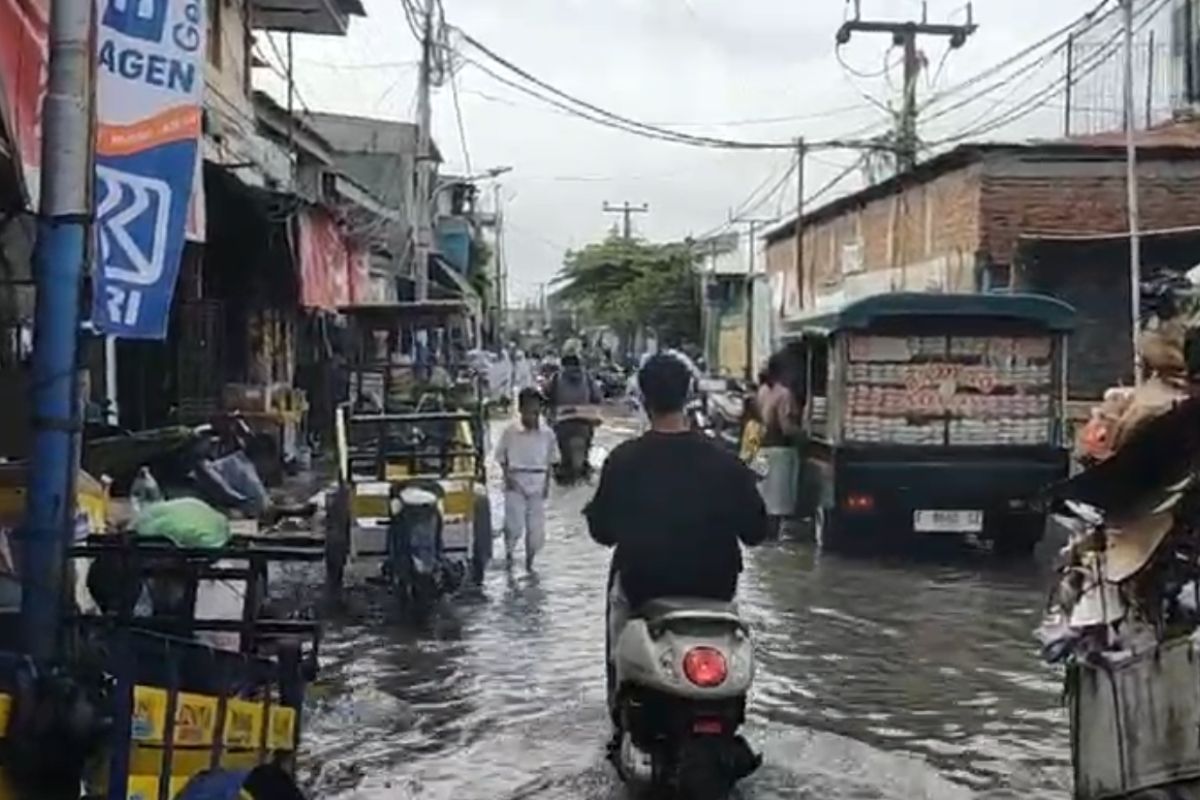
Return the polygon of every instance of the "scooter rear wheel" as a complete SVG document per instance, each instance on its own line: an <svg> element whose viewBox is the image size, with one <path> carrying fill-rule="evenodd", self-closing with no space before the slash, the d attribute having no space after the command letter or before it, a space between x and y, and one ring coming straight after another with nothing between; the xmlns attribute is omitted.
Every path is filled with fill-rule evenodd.
<svg viewBox="0 0 1200 800"><path fill-rule="evenodd" d="M680 800L725 800L733 790L735 784L726 773L723 767L721 758L707 747L703 739L695 739L684 744L680 749L672 782L673 796Z"/></svg>

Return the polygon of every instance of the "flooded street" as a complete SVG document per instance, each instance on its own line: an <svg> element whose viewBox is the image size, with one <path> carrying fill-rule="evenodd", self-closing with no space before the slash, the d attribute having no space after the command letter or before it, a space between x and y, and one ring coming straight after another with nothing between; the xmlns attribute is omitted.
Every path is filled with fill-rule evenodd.
<svg viewBox="0 0 1200 800"><path fill-rule="evenodd" d="M1069 794L1068 744L1058 676L1038 661L1030 634L1041 610L1044 566L999 566L980 554L920 561L844 559L816 553L809 544L771 544L749 554L740 599L757 635L758 671L745 734L766 756L765 766L738 790L743 798L1066 798ZM549 509L549 539L534 577L493 564L483 597L450 605L430 631L408 631L391 615L387 595L377 588L355 592L346 615L327 624L320 678L312 690L302 762L311 795L324 798L429 798L433 800L620 798L625 796L602 752L608 731L603 696L603 596L608 554L589 540L581 514L591 487L556 492ZM612 429L601 430L600 445L611 447L618 439Z"/></svg>

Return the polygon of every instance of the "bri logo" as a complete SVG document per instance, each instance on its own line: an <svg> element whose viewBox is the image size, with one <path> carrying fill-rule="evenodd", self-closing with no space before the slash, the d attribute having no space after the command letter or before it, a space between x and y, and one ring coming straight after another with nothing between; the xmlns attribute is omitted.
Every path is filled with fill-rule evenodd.
<svg viewBox="0 0 1200 800"><path fill-rule="evenodd" d="M144 288L152 286L161 280L165 269L167 232L172 192L170 186L163 180L97 165L98 199L96 210L100 264L107 282L106 308L110 321L132 326L138 322Z"/></svg>
<svg viewBox="0 0 1200 800"><path fill-rule="evenodd" d="M102 24L131 37L153 42L160 42L163 37L169 0L107 0L105 11L103 15Z"/></svg>

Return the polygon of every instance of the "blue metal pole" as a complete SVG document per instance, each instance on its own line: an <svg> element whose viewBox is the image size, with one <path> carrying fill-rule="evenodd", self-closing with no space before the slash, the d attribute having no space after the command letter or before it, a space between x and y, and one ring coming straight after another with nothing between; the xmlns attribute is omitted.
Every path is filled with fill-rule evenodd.
<svg viewBox="0 0 1200 800"><path fill-rule="evenodd" d="M77 392L77 343L80 324L80 299L90 211L89 192L93 172L91 117L93 97L90 81L92 1L52 0L47 94L44 102L40 218L33 260L36 295L32 375L33 445L29 468L26 519L21 538L22 578L22 630L27 651L37 659L54 656L60 630L65 549L73 532L75 515L75 477L81 416Z"/></svg>

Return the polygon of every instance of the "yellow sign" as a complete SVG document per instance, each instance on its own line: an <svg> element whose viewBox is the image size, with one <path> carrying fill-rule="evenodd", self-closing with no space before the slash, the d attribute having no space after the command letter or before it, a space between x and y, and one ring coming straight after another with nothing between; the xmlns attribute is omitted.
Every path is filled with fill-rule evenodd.
<svg viewBox="0 0 1200 800"><path fill-rule="evenodd" d="M262 740L263 704L231 699L228 703L224 741L225 745L232 748L257 748Z"/></svg>
<svg viewBox="0 0 1200 800"><path fill-rule="evenodd" d="M295 710L285 706L271 706L270 711L270 727L268 733L268 750L291 750L294 746L295 718Z"/></svg>
<svg viewBox="0 0 1200 800"><path fill-rule="evenodd" d="M134 710L131 725L131 737L136 741L151 743L162 743L164 739L167 714L167 692L163 689L141 686L136 686L134 692Z"/></svg>
<svg viewBox="0 0 1200 800"><path fill-rule="evenodd" d="M178 696L174 740L177 745L186 746L206 746L212 744L216 725L217 703L215 698L201 695L181 692Z"/></svg>

